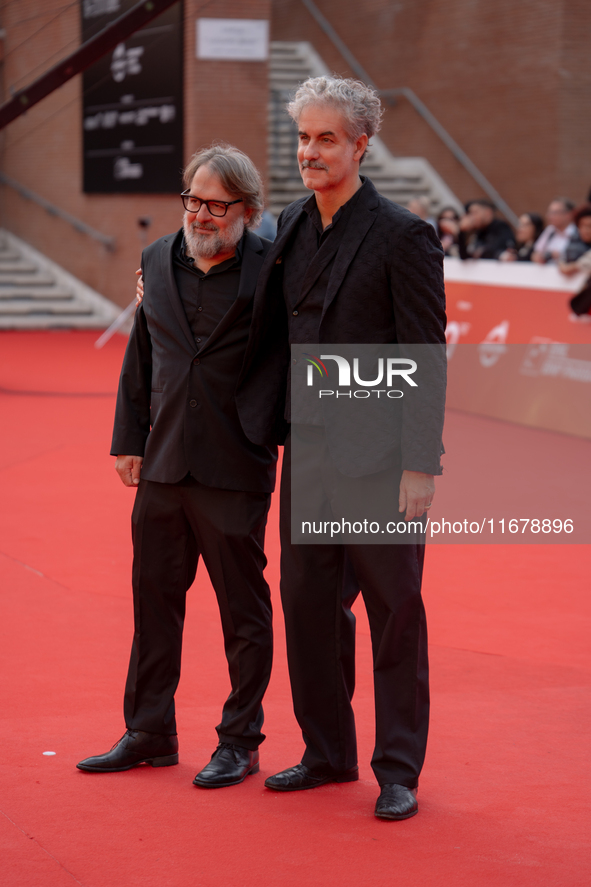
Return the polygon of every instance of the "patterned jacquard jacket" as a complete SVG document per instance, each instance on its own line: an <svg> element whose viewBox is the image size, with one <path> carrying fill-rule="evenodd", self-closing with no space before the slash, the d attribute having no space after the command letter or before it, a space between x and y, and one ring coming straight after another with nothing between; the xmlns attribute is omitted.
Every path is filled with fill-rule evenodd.
<svg viewBox="0 0 591 887"><path fill-rule="evenodd" d="M380 470L397 458L405 469L440 475L446 375L445 352L445 297L443 277L443 251L434 228L379 194L368 178L347 224L330 275L320 324L318 344L390 344L427 346L419 373L419 396L413 398L412 407L401 404L391 415L391 423L369 438L362 430L362 423L352 428L348 419L339 416L338 409L326 419L327 442L337 465L349 476L358 476ZM279 217L277 237L265 260L258 283L253 310L254 341L266 342L259 356L268 360L268 370L250 347L244 365L250 367L237 391L237 398L251 396L257 384L266 391L246 430L252 440L263 441L276 426L284 401L289 354L286 341L287 315L281 280L282 259L308 198L303 198L288 206Z"/></svg>

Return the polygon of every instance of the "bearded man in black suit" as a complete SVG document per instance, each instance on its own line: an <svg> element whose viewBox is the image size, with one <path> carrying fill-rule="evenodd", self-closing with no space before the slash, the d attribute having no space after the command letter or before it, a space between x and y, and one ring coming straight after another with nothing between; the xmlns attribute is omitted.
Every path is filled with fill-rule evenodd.
<svg viewBox="0 0 591 887"><path fill-rule="evenodd" d="M443 281L443 252L433 227L378 194L371 181L358 173L370 139L379 129L382 112L378 95L360 82L320 77L302 83L288 109L299 130L298 159L303 180L313 194L288 206L279 217L277 236L259 279L256 303L274 304L277 267L283 271L282 292L291 344L416 344L433 346L440 356L445 339L445 301ZM281 493L282 595L294 708L306 746L301 763L267 779L266 786L277 791L305 790L331 782L349 782L358 779L356 736L351 700L354 687L354 619L350 606L361 589L369 617L374 661L376 743L371 765L381 789L374 814L382 819L405 819L417 813L417 785L426 750L429 704L426 621L420 590L425 544L291 544L291 437L286 441ZM406 418L399 434L379 443L373 459L393 491L393 509L409 521L423 517L434 496L434 475L440 474L446 364L438 357L437 380L417 416ZM307 429L339 464L339 442L326 426Z"/></svg>
<svg viewBox="0 0 591 887"><path fill-rule="evenodd" d="M283 421L280 409L274 404L261 441L247 432L261 421L259 401L246 393L238 401L235 395L244 377L254 379L254 389L264 405L266 398L265 385L277 375L264 344L285 337L273 332L274 313L267 310L258 324L252 324L253 300L258 276L271 244L252 233L264 210L261 178L249 157L231 146L215 145L194 155L184 172L184 223L182 229L151 244L141 256L145 296L137 312L121 372L111 452L124 485L138 488L132 518L135 629L124 700L126 733L110 752L80 761L79 769L94 772L122 771L143 763L166 767L179 762L174 697L179 679L186 592L194 581L199 556L203 557L218 600L231 685L218 727L219 743L209 764L194 778L197 785L211 789L241 783L247 775L258 772L263 719L262 699L270 677L272 654L271 607L269 589L263 575L266 560L263 549L266 520L275 479L278 439Z"/></svg>

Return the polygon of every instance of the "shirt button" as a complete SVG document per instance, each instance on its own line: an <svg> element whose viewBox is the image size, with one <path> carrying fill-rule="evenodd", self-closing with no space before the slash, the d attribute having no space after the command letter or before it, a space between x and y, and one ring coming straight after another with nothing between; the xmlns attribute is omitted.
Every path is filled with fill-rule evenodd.
<svg viewBox="0 0 591 887"><path fill-rule="evenodd" d="M195 365L199 365L200 364L200 360L199 358L195 358L193 361L194 366Z"/></svg>
<svg viewBox="0 0 591 887"><path fill-rule="evenodd" d="M295 310L292 312L293 316L298 316L299 312L296 310Z"/></svg>
<svg viewBox="0 0 591 887"><path fill-rule="evenodd" d="M197 401L193 399L189 401L189 405L193 408L197 406Z"/></svg>
<svg viewBox="0 0 591 887"><path fill-rule="evenodd" d="M200 306L196 309L200 312L203 310L202 306Z"/></svg>
<svg viewBox="0 0 591 887"><path fill-rule="evenodd" d="M202 339L199 337L194 340L198 343L201 343Z"/></svg>

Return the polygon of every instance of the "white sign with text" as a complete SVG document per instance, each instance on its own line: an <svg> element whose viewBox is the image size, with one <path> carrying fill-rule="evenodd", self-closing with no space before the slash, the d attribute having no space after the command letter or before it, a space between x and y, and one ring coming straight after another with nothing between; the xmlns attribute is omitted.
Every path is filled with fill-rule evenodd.
<svg viewBox="0 0 591 887"><path fill-rule="evenodd" d="M200 18L196 22L196 56L200 59L265 61L268 57L269 33L269 24L268 20Z"/></svg>

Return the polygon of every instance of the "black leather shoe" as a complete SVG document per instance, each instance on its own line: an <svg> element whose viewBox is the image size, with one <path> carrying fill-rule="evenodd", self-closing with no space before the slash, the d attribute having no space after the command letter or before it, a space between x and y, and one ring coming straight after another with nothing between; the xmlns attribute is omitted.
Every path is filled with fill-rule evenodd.
<svg viewBox="0 0 591 887"><path fill-rule="evenodd" d="M178 739L176 735L163 735L133 730L128 730L125 734L113 747L108 753L101 755L87 758L77 764L78 769L90 772L116 772L128 770L142 763L149 763L154 767L160 767L178 764Z"/></svg>
<svg viewBox="0 0 591 887"><path fill-rule="evenodd" d="M210 761L195 777L192 784L207 788L215 788L231 786L243 782L247 775L259 773L259 750L251 750L228 743L220 743L214 752Z"/></svg>
<svg viewBox="0 0 591 887"><path fill-rule="evenodd" d="M418 814L417 789L410 789L404 786L397 784L386 784L381 787L381 793L376 803L375 812L375 816L382 819L391 820L403 820Z"/></svg>
<svg viewBox="0 0 591 887"><path fill-rule="evenodd" d="M314 772L310 770L303 764L299 764L268 778L265 782L265 786L276 791L296 791L309 789L329 783L344 783L357 781L359 777L358 766L340 773Z"/></svg>

